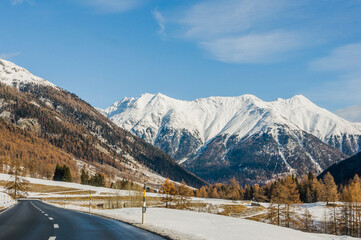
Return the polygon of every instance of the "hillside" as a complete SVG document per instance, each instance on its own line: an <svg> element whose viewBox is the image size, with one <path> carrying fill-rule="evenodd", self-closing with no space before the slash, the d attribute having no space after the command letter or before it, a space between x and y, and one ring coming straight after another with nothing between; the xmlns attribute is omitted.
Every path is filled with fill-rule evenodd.
<svg viewBox="0 0 361 240"><path fill-rule="evenodd" d="M270 102L266 102L252 95L244 95L236 97L213 97L197 99L193 101L184 101L171 98L162 94L144 94L138 98L125 98L109 107L101 112L119 126L126 129L169 154L189 170L210 182L227 181L232 177L236 177L242 184L252 184L266 181L274 177L278 174L293 173L304 174L310 171L319 173L336 162L358 152L361 144L361 124L349 122L324 109L319 107L303 96L298 95L288 99L279 99Z"/></svg>
<svg viewBox="0 0 361 240"><path fill-rule="evenodd" d="M176 181L184 180L192 186L202 186L205 182L178 165L171 157L141 139L118 127L88 104L75 95L57 87L48 81L34 76L26 70L8 61L0 60L0 116L6 124L26 130L22 134L30 133L34 136L33 147L34 151L40 151L36 144L38 138L42 139L53 146L56 151L63 151L65 155L93 165L110 177L122 177L140 182L149 181L156 183L162 180L158 178L150 179L158 174L164 177L168 177ZM50 155L50 170L56 162L61 162L60 157ZM14 144L10 139L5 138L1 144ZM13 158L17 151L11 151L8 157ZM13 135L14 141L17 141L17 137ZM42 159L35 159L37 163Z"/></svg>
<svg viewBox="0 0 361 240"><path fill-rule="evenodd" d="M323 178L324 175L328 172L330 172L332 176L333 176L336 183L337 184L345 184L354 177L355 173L361 176L361 152L359 152L359 153L349 158L331 166L321 173L318 177L319 178Z"/></svg>

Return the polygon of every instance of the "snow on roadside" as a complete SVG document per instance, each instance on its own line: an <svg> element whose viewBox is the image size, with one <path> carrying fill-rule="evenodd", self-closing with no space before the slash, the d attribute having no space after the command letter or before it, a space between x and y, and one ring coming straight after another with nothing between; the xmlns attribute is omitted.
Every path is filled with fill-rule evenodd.
<svg viewBox="0 0 361 240"><path fill-rule="evenodd" d="M206 213L195 212L161 208L148 208L146 215L146 225L140 225L141 217L141 208L122 208L124 209L104 210L99 210L93 209L92 212L96 214L124 221L145 229L149 230L174 239L183 239L187 240L204 239L214 240L218 239L227 240L237 239L258 240L276 239L277 240L332 240L340 240L357 239L346 236L339 236L311 233L307 233L287 228L248 220ZM66 207L86 212L88 208L70 205Z"/></svg>
<svg viewBox="0 0 361 240"><path fill-rule="evenodd" d="M16 204L16 201L9 196L8 194L1 192L0 193L0 209L11 207L12 205Z"/></svg>

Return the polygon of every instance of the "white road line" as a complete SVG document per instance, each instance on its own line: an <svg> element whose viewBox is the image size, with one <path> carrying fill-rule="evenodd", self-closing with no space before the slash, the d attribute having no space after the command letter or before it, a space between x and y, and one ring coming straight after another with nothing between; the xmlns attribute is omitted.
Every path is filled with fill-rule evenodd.
<svg viewBox="0 0 361 240"><path fill-rule="evenodd" d="M48 214L45 214L45 216L48 216Z"/></svg>
<svg viewBox="0 0 361 240"><path fill-rule="evenodd" d="M49 217L49 220L55 220L51 217Z"/></svg>
<svg viewBox="0 0 361 240"><path fill-rule="evenodd" d="M54 224L54 228L59 228L59 225L58 224Z"/></svg>
<svg viewBox="0 0 361 240"><path fill-rule="evenodd" d="M56 238L56 236L51 236L51 238L50 236L48 240L55 240Z"/></svg>

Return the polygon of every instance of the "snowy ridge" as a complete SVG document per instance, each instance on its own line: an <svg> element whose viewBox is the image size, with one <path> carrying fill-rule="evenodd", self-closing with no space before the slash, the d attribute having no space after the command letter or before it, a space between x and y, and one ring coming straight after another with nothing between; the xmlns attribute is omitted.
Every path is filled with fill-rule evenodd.
<svg viewBox="0 0 361 240"><path fill-rule="evenodd" d="M27 70L14 64L14 63L4 60L0 59L0 82L10 86L16 86L30 84L49 86L52 87L57 88L54 84L46 80L39 77L35 76L32 74Z"/></svg>
<svg viewBox="0 0 361 240"><path fill-rule="evenodd" d="M116 103L104 110L105 115L120 126L142 137L150 143L155 143L158 131L166 124L168 128L177 129L186 129L190 132L198 132L201 141L205 143L218 135L236 135L240 139L246 136L251 136L256 133L267 127L286 125L292 129L302 130L315 136L325 142L329 142L332 136L354 135L361 136L361 123L352 123L314 104L302 95L297 95L289 99L280 99L270 102L265 102L252 95L244 95L237 97L217 97L203 98L192 101L183 101L171 98L159 93L155 95L147 93L138 98L125 98L121 101Z"/></svg>

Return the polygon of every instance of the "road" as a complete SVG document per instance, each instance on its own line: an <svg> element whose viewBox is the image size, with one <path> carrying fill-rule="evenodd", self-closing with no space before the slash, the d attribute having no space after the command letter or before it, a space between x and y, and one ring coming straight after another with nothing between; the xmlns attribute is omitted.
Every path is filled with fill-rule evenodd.
<svg viewBox="0 0 361 240"><path fill-rule="evenodd" d="M72 240L90 240L94 239L105 240L109 239L113 240L124 239L130 240L134 239L138 240L145 239L156 240L164 238L133 226L114 220L61 208L55 207L36 200L20 200L18 204L7 210L0 213L0 240Z"/></svg>

